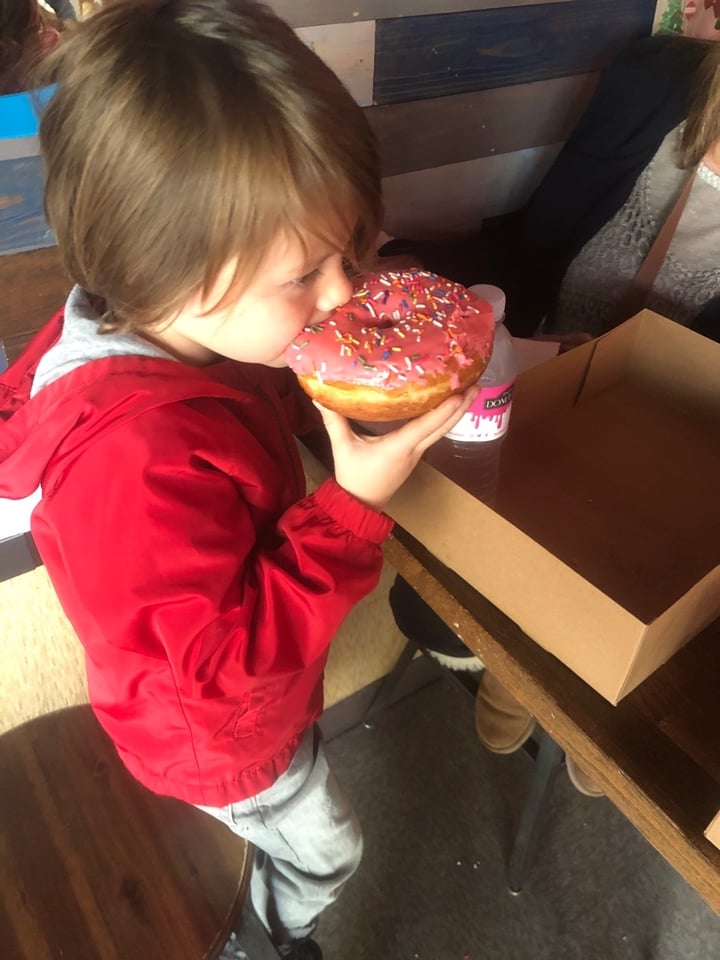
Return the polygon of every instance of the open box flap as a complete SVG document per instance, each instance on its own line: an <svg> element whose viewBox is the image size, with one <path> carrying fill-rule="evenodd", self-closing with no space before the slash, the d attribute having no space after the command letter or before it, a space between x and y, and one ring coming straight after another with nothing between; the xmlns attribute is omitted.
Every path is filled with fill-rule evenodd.
<svg viewBox="0 0 720 960"><path fill-rule="evenodd" d="M576 405L585 404L610 387L631 377L638 362L642 363L643 317L638 315L594 341L595 348L590 359L585 377L577 392Z"/></svg>
<svg viewBox="0 0 720 960"><path fill-rule="evenodd" d="M621 380L628 379L647 391L702 421L720 422L720 343L715 342L649 310L644 310L613 330L588 344L571 350L549 366L545 365L519 378L518 393L531 390L536 411L538 402L544 403L543 397L547 396L549 404L555 405L559 399L567 408L570 391L576 390L576 403L584 402ZM557 365L558 361L566 364L562 371Z"/></svg>
<svg viewBox="0 0 720 960"><path fill-rule="evenodd" d="M552 416L554 410L567 408L573 405L588 373L598 341L593 341L551 359L520 374L517 379L513 396L513 406L510 431L516 436L527 428L531 429L538 419Z"/></svg>
<svg viewBox="0 0 720 960"><path fill-rule="evenodd" d="M510 430L504 446L497 511L512 523L646 624L652 623L720 563L720 511L716 508L720 486L720 403L705 402L702 417L694 416L687 406L664 394L664 384L673 384L681 398L683 377L686 396L707 395L706 380L712 371L715 392L720 396L720 346L648 312L597 341L571 352L521 377ZM706 364L706 346L718 354L716 366ZM651 376L643 367L649 363L658 388L648 389ZM699 352L700 360L687 366L687 357ZM693 373L698 369L701 383L697 386Z"/></svg>
<svg viewBox="0 0 720 960"><path fill-rule="evenodd" d="M652 395L661 397L675 408L688 414L700 422L716 424L720 428L720 344L648 310L645 310L624 324L624 328L635 328L636 335L631 357L633 379Z"/></svg>

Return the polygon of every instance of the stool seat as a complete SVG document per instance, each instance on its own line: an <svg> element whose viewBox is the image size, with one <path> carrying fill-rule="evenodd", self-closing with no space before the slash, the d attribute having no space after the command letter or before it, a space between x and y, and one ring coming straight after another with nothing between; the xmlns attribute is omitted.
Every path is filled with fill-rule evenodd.
<svg viewBox="0 0 720 960"><path fill-rule="evenodd" d="M0 953L4 960L55 960L209 960L219 955L243 906L251 868L251 846L215 819L180 801L155 795L136 782L126 770L88 705L43 715L0 736Z"/></svg>

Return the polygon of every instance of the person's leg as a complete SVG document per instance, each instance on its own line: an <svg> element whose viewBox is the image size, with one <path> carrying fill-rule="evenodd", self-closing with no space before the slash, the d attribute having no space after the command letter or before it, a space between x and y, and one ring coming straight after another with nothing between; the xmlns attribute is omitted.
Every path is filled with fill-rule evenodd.
<svg viewBox="0 0 720 960"><path fill-rule="evenodd" d="M475 711L476 732L482 744L490 751L499 754L509 754L518 750L531 736L537 723L528 712L507 690L494 675L486 669L482 674L476 698ZM603 795L602 791L572 757L566 754L566 766L568 777L577 790L590 797L598 797Z"/></svg>
<svg viewBox="0 0 720 960"><path fill-rule="evenodd" d="M483 664L462 641L440 618L404 579L397 576L389 592L389 600L392 613L399 630L419 647L445 666L453 670L478 671L482 669Z"/></svg>
<svg viewBox="0 0 720 960"><path fill-rule="evenodd" d="M256 846L256 857L251 883L251 896L254 909L279 948L311 936L323 909L337 898L343 886L359 865L362 853L362 835L358 821L329 768L319 733L308 731L289 769L269 788L256 796L221 809L202 807Z"/></svg>
<svg viewBox="0 0 720 960"><path fill-rule="evenodd" d="M475 703L475 722L477 735L483 745L490 751L500 754L510 754L521 748L532 734L535 727L535 721L525 708L510 694L494 675L486 669L481 676Z"/></svg>
<svg viewBox="0 0 720 960"><path fill-rule="evenodd" d="M604 796L604 792L599 786L577 762L574 758L566 753L565 759L567 775L570 781L577 790L586 796L595 798Z"/></svg>

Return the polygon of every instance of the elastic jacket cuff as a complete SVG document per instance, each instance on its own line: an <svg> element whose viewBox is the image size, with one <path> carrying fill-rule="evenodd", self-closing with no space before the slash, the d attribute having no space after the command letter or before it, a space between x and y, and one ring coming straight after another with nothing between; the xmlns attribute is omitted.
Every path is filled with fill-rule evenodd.
<svg viewBox="0 0 720 960"><path fill-rule="evenodd" d="M359 538L381 545L390 533L395 522L385 514L365 505L339 485L333 478L329 478L318 487L312 496L318 506L334 520Z"/></svg>

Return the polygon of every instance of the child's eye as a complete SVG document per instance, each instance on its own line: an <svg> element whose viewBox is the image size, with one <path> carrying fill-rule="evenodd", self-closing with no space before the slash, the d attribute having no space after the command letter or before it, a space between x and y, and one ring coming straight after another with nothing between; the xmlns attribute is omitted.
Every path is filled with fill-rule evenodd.
<svg viewBox="0 0 720 960"><path fill-rule="evenodd" d="M319 268L317 268L302 277L292 280L290 285L298 287L304 287L310 283L318 276L320 272Z"/></svg>

